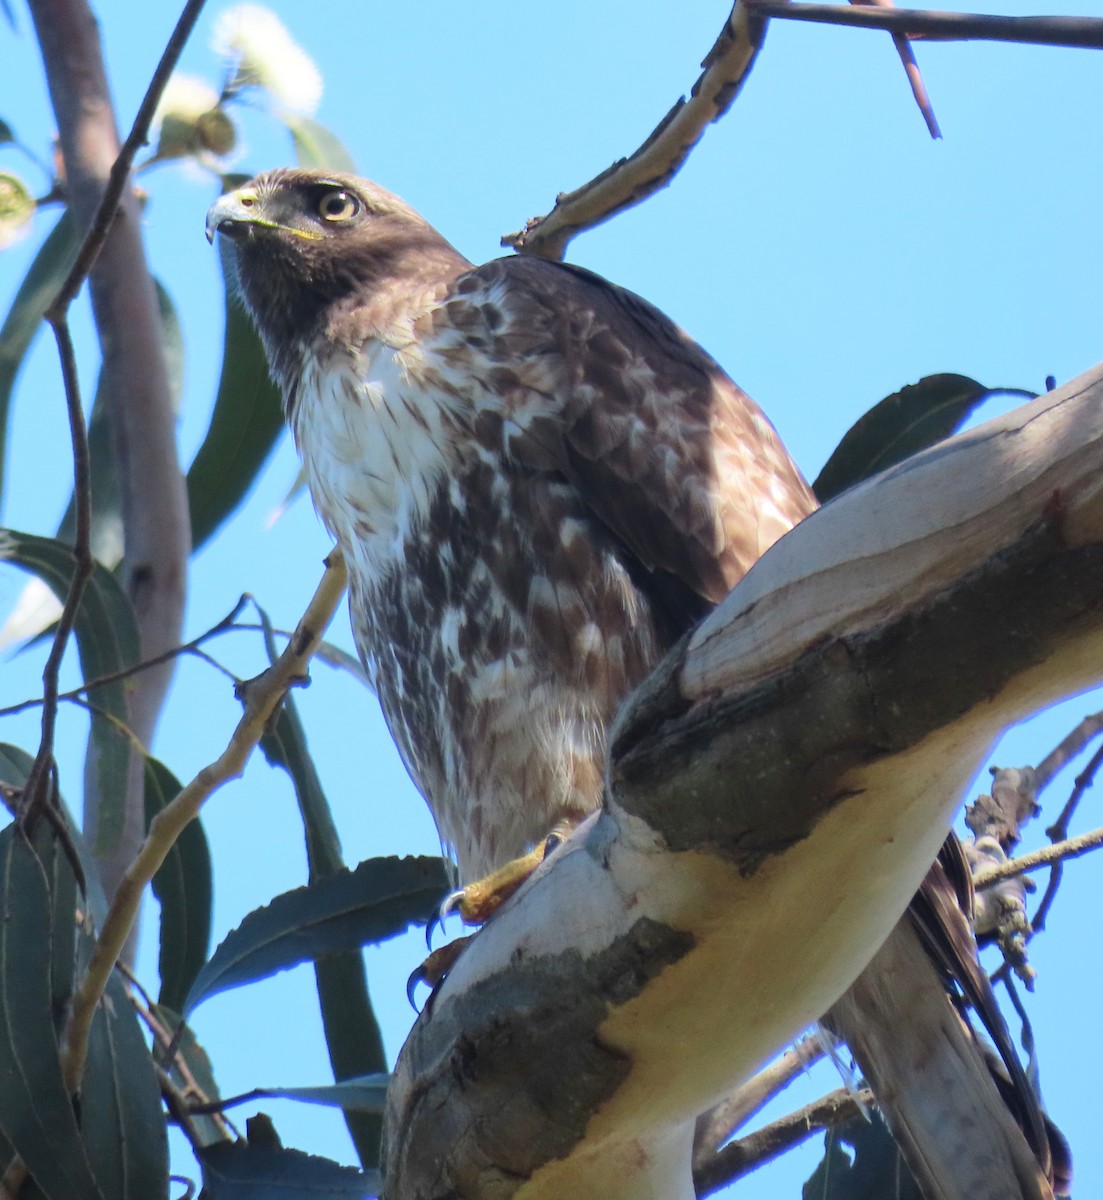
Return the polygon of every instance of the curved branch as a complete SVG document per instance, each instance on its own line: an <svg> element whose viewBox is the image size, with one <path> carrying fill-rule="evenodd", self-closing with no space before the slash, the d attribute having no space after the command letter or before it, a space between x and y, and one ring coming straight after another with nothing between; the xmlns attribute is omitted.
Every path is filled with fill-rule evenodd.
<svg viewBox="0 0 1103 1200"><path fill-rule="evenodd" d="M640 147L573 192L560 194L550 214L530 220L522 231L503 236L500 243L521 252L561 260L570 241L578 233L601 224L619 212L638 203L669 184L703 134L707 126L724 115L745 82L761 44L765 24L748 16L746 4L736 0L724 27L702 64L704 71L691 90L689 100L682 96Z"/></svg>
<svg viewBox="0 0 1103 1200"><path fill-rule="evenodd" d="M416 1200L448 1193L541 1199L569 1195L693 1197L690 1166L694 1120L835 1002L884 942L934 858L965 788L995 737L1010 723L1103 677L1103 367L1061 389L916 457L835 499L774 545L721 605L625 703L612 733L606 806L571 835L467 947L417 1023L397 1063L387 1116L387 1200Z"/></svg>
<svg viewBox="0 0 1103 1200"><path fill-rule="evenodd" d="M1067 861L1103 846L1103 827L1044 847L982 871L974 877L974 887L979 890L992 886L1004 880L1035 870Z"/></svg>
<svg viewBox="0 0 1103 1200"><path fill-rule="evenodd" d="M71 1093L78 1087L87 1056L87 1041L93 1015L138 914L142 894L186 825L196 817L211 794L229 780L240 777L249 758L288 689L304 679L311 658L345 590L346 574L343 557L334 549L327 560L327 570L285 650L271 668L239 689L246 710L223 754L202 770L154 819L137 856L128 867L116 891L90 961L74 995L61 1043L61 1061L65 1082Z"/></svg>

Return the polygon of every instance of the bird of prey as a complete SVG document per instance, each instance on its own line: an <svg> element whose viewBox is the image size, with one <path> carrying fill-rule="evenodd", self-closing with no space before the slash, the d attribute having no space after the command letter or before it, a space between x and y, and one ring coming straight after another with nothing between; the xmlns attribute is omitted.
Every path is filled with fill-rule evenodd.
<svg viewBox="0 0 1103 1200"><path fill-rule="evenodd" d="M374 184L346 175L277 169L220 198L208 212L208 237L222 233L230 242L241 296L263 340L319 513L345 554L354 638L403 757L467 883L539 843L558 823L578 821L601 805L607 729L621 700L779 537L816 507L813 495L764 414L696 343L648 302L580 268L529 257L507 257L476 268L404 202ZM879 1014L859 1014L891 1032L897 1020L892 984L878 990ZM946 1116L940 1079L930 1131L914 1133L911 1142L944 1135ZM1040 1166L1034 1198L1047 1195L1048 1151L1028 1121ZM932 970L927 1000L957 1021L945 992ZM866 1071L892 1091L891 1073ZM1021 1141L997 1095L994 1104Z"/></svg>

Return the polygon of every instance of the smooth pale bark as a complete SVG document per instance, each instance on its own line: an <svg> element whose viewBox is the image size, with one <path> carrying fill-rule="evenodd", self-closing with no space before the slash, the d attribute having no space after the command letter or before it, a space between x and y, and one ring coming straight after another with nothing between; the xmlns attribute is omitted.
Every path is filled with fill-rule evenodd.
<svg viewBox="0 0 1103 1200"><path fill-rule="evenodd" d="M417 1023L399 1059L388 1114L387 1200L451 1196L689 1200L693 1121L837 1000L884 942L938 851L963 789L996 736L1009 724L1103 678L1103 370L1097 369L1062 389L916 458L828 504L772 548L725 602L626 702L613 732L606 807L569 839L470 945Z"/></svg>
<svg viewBox="0 0 1103 1200"><path fill-rule="evenodd" d="M175 418L162 341L155 288L144 253L138 197L128 188L89 281L93 311L103 356L102 366L123 496L125 543L124 581L135 612L143 659L156 657L180 644L191 538L186 489L175 446ZM31 0L30 5L58 125L59 146L64 164L66 200L78 229L88 228L100 202L120 146L95 18L85 0ZM144 759L131 754L123 832L118 844L108 849L97 845L104 888L112 895L144 837ZM132 678L128 687L129 726L143 746L151 743L176 663L173 658ZM99 802L91 760L86 775L85 833L94 838Z"/></svg>

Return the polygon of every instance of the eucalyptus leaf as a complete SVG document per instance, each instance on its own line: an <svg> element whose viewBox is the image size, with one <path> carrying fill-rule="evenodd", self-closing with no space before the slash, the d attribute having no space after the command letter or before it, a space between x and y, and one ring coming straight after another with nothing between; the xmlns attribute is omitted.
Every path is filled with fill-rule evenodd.
<svg viewBox="0 0 1103 1200"><path fill-rule="evenodd" d="M258 336L241 306L233 299L225 248L220 246L226 308L226 323L221 374L215 404L207 433L189 469L187 483L194 550L200 548L239 505L266 462L283 428L282 402L278 391L269 376L266 357Z"/></svg>
<svg viewBox="0 0 1103 1200"><path fill-rule="evenodd" d="M0 1133L22 1159L47 1200L104 1200L84 1149L74 1110L63 1083L51 1004L52 931L51 924L52 905L45 870L21 829L15 823L0 831L0 909L6 916L0 923L0 1080ZM68 914L68 936L72 936L72 914Z"/></svg>
<svg viewBox="0 0 1103 1200"><path fill-rule="evenodd" d="M823 503L845 490L948 437L958 429L978 405L996 392L1031 397L1035 394L1018 389L990 388L966 376L948 373L928 376L879 402L852 426L831 456L813 485L815 496Z"/></svg>
<svg viewBox="0 0 1103 1200"><path fill-rule="evenodd" d="M365 1200L382 1192L382 1178L377 1172L367 1173L292 1149L241 1142L222 1143L199 1150L197 1154L203 1173L203 1200Z"/></svg>
<svg viewBox="0 0 1103 1200"><path fill-rule="evenodd" d="M352 158L339 140L327 127L312 119L304 116L286 116L285 121L291 134L299 165L306 168L356 174L356 166Z"/></svg>
<svg viewBox="0 0 1103 1200"><path fill-rule="evenodd" d="M97 679L133 666L139 659L139 640L132 607L119 582L110 572L96 564L86 586L76 620L76 635L84 680ZM100 855L110 853L122 833L130 743L126 728L127 714L124 682L118 680L96 686L87 692L87 700L94 706L91 721L100 805L96 825L96 850ZM37 575L61 600L67 595L73 570L72 548L60 541L0 528L0 560L7 560Z"/></svg>
<svg viewBox="0 0 1103 1200"><path fill-rule="evenodd" d="M276 897L268 906L250 913L237 928L229 933L199 974L183 1008L186 1016L202 1001L223 990L259 979L303 962L386 939L404 931L411 924L426 922L436 910L450 883L444 860L432 857L389 857L367 860L352 871L345 871Z"/></svg>
<svg viewBox="0 0 1103 1200"><path fill-rule="evenodd" d="M385 1072L387 1061L381 1033L371 1000L360 946L316 960L314 968L320 1008L330 1062L336 1081ZM326 797L307 744L306 735L292 696L287 696L275 721L262 738L261 747L268 761L285 769L292 779L305 831L311 884L345 870L339 838ZM346 1110L345 1119L363 1168L374 1168L380 1164L382 1121L377 1114ZM278 655L274 635L266 613L260 610L267 654L273 663Z"/></svg>
<svg viewBox="0 0 1103 1200"><path fill-rule="evenodd" d="M44 312L52 301L76 258L80 242L66 211L43 242L18 290L0 331L0 501L3 495L6 439L14 384L28 349L41 325Z"/></svg>
<svg viewBox="0 0 1103 1200"><path fill-rule="evenodd" d="M212 915L212 869L207 840L198 817L184 828L152 880L153 891L160 905L159 971L161 982L159 1002L178 1011L208 955ZM147 828L157 814L179 794L182 785L168 768L156 758L147 757L145 764L145 816Z"/></svg>

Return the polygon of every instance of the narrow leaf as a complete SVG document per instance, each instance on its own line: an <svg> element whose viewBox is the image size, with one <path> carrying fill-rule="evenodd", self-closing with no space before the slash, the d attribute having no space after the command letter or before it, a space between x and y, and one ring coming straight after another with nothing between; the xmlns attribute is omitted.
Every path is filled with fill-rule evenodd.
<svg viewBox="0 0 1103 1200"><path fill-rule="evenodd" d="M3 494L6 437L14 382L27 351L41 324L43 314L55 295L75 259L79 243L69 216L65 212L43 243L29 269L0 330L0 501Z"/></svg>
<svg viewBox="0 0 1103 1200"><path fill-rule="evenodd" d="M44 868L19 828L13 824L0 832L0 1081L0 1132L22 1159L47 1200L103 1200L81 1141L74 1111L62 1079L51 1007L51 903Z"/></svg>
<svg viewBox="0 0 1103 1200"><path fill-rule="evenodd" d="M64 820L71 843L78 856L84 876L86 893L84 898L89 907L95 928L102 928L107 910L106 900L98 875L98 866L80 830L76 825L61 795L56 797L60 813ZM29 776L34 760L33 756L21 748L5 743L0 743L0 781L20 790L24 787Z"/></svg>
<svg viewBox="0 0 1103 1200"><path fill-rule="evenodd" d="M292 116L285 119L292 137L298 163L301 167L355 174L357 169L353 160L337 137L326 127L313 119L301 116Z"/></svg>
<svg viewBox="0 0 1103 1200"><path fill-rule="evenodd" d="M1013 389L991 389L966 376L944 373L928 376L879 402L852 426L831 456L813 485L813 490L822 504L841 492L948 437L957 430L979 404L996 392L1032 397L1034 393Z"/></svg>
<svg viewBox="0 0 1103 1200"><path fill-rule="evenodd" d="M156 1060L167 1069L174 1083L198 1100L213 1103L220 1101L220 1094L207 1053L178 1013L162 1005L152 1005L152 1014L176 1043L174 1056L170 1063L165 1060L162 1046ZM202 1145L210 1145L227 1140L226 1127L217 1117L198 1113L192 1117L193 1125Z"/></svg>
<svg viewBox="0 0 1103 1200"><path fill-rule="evenodd" d="M212 872L208 845L200 820L196 819L186 826L152 880L153 891L160 904L159 970L161 982L159 1002L178 1011L208 955L212 915ZM147 756L145 766L145 815L147 828L157 814L180 793L181 784L162 762Z"/></svg>
<svg viewBox="0 0 1103 1200"><path fill-rule="evenodd" d="M96 565L85 590L76 623L76 635L84 680L96 679L135 665L139 656L139 640L132 607L120 584L110 572ZM87 699L95 708L91 721L100 805L96 825L96 852L102 855L111 852L122 833L127 773L131 748L126 730L127 714L125 689L122 680L97 686L87 693ZM72 549L56 540L10 530L0 530L0 560L8 560L39 576L61 600L66 596L73 569Z"/></svg>
<svg viewBox="0 0 1103 1200"><path fill-rule="evenodd" d="M216 400L207 434L188 472L187 481L194 550L199 548L240 503L265 463L283 427L282 406L279 392L270 379L263 347L242 307L232 298L226 255L220 246L226 308L226 322L222 369Z"/></svg>
<svg viewBox="0 0 1103 1200"><path fill-rule="evenodd" d="M264 1146L240 1142L218 1144L198 1151L197 1156L203 1172L203 1195L206 1200L365 1200L382 1192L382 1179L377 1172L367 1173L298 1151L275 1146Z"/></svg>
<svg viewBox="0 0 1103 1200"><path fill-rule="evenodd" d="M110 977L103 1001L97 1006L89 1036L88 1061L81 1087L81 1122L84 1141L97 1179L110 1200L158 1200L167 1196L169 1171L167 1130L158 1081L134 1008L118 975Z"/></svg>
<svg viewBox="0 0 1103 1200"><path fill-rule="evenodd" d="M349 1078L332 1085L283 1088L258 1088L227 1103L225 1108L265 1098L280 1098L368 1113L382 1113L385 1107L387 1091L391 1077L386 1072Z"/></svg>
<svg viewBox="0 0 1103 1200"><path fill-rule="evenodd" d="M370 998L363 956L359 947L315 961L314 967L320 1008L331 1067L336 1080L386 1072L387 1062L381 1032ZM276 722L260 743L269 762L286 770L292 779L306 835L310 883L346 869L332 813L313 762L296 705L289 695L285 700ZM380 1166L382 1122L377 1115L361 1112L346 1112L345 1119L363 1168ZM274 662L277 654L274 636L266 614L260 610L269 660Z"/></svg>
<svg viewBox="0 0 1103 1200"><path fill-rule="evenodd" d="M198 976L185 1004L185 1016L211 995L310 960L395 936L414 923L425 923L436 909L449 886L448 872L442 859L429 857L367 859L353 871L344 871L311 885L278 896L267 906L248 915L238 928L230 932Z"/></svg>

